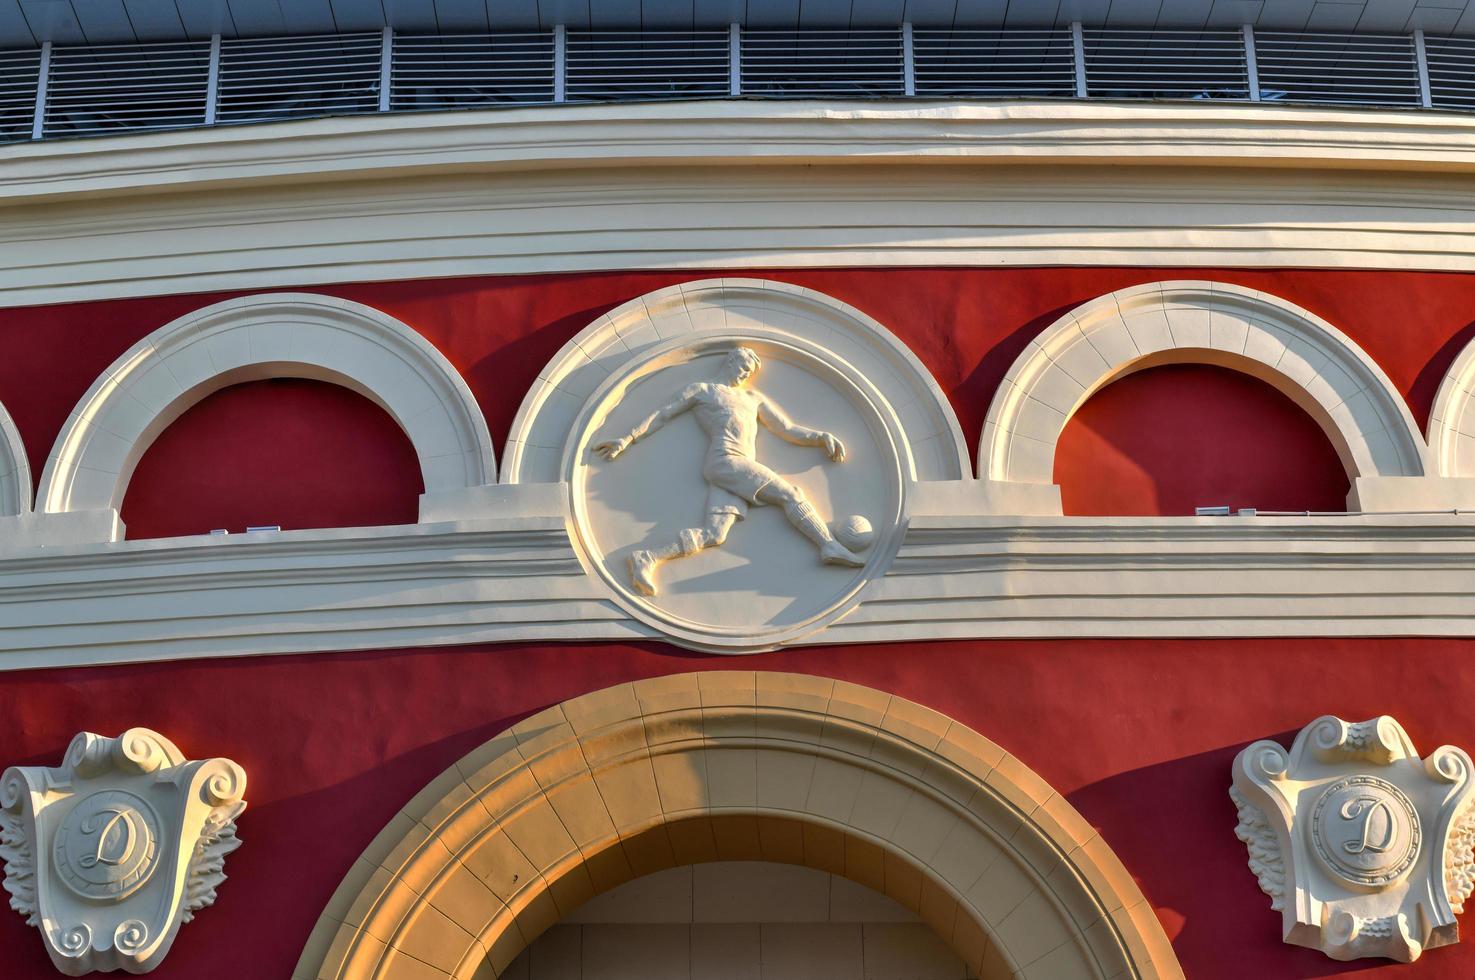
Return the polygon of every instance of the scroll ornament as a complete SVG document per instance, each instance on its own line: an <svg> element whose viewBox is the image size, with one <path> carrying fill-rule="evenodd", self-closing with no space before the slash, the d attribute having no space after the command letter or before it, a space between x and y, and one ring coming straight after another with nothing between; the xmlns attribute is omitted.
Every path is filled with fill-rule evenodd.
<svg viewBox="0 0 1475 980"><path fill-rule="evenodd" d="M75 977L95 971L149 972L163 962L182 924L213 903L224 876L224 859L240 845L234 822L245 808L246 772L228 758L189 761L171 741L148 729L134 728L113 739L83 731L72 740L60 767L12 767L0 777L0 853L11 907L40 929L53 963L61 973Z"/></svg>
<svg viewBox="0 0 1475 980"><path fill-rule="evenodd" d="M1383 957L1404 963L1418 959L1423 951L1459 941L1456 918L1475 889L1475 807L1471 757L1459 748L1443 745L1422 761L1404 729L1389 715L1353 724L1328 714L1300 731L1289 752L1271 740L1252 743L1235 758L1230 795L1238 809L1237 837L1247 845L1251 870L1281 916L1286 943L1320 949L1335 960Z"/></svg>

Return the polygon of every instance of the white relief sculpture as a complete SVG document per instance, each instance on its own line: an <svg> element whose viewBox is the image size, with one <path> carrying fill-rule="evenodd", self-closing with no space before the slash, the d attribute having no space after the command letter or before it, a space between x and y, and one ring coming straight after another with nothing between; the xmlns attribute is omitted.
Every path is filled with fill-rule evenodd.
<svg viewBox="0 0 1475 980"><path fill-rule="evenodd" d="M1283 917L1283 937L1287 943L1318 948L1337 961L1379 956L1410 963L1426 950L1459 941L1456 919L1475 884L1475 809L1471 758L1461 749L1443 745L1422 761L1402 727L1388 715L1354 724L1326 715L1299 732L1289 753L1273 741L1254 742L1236 757L1230 794L1238 809L1237 837L1248 846L1250 868Z"/></svg>
<svg viewBox="0 0 1475 980"><path fill-rule="evenodd" d="M660 564L724 544L734 523L745 518L750 504L779 506L790 524L817 546L822 563L858 567L865 563L851 548L864 550L873 535L866 519L855 515L841 522L843 541L827 526L802 490L756 459L756 442L759 425L792 444L819 447L832 462L844 463L846 448L834 434L796 424L768 397L747 385L762 365L757 352L741 345L727 354L712 381L688 385L623 437L595 444L593 452L613 462L635 444L683 413L691 412L709 442L701 473L708 486L705 523L701 527L682 529L668 545L635 550L628 559L631 587L646 597L658 594L655 573Z"/></svg>
<svg viewBox="0 0 1475 980"><path fill-rule="evenodd" d="M65 975L77 976L96 971L150 972L162 962L182 925L215 901L226 857L239 846L234 822L245 808L246 774L228 758L190 761L166 738L147 729L135 728L114 739L83 731L72 740L60 767L12 767L0 779L0 853L11 907L40 929L54 965Z"/></svg>

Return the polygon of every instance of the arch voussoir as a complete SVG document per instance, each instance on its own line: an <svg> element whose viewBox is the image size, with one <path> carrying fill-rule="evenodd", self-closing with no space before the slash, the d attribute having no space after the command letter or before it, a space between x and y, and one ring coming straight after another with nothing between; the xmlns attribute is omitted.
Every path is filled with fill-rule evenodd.
<svg viewBox="0 0 1475 980"><path fill-rule="evenodd" d="M393 978L494 976L542 932L597 893L663 868L718 860L758 860L800 864L842 875L894 899L929 924L980 977L1181 977L1181 972L1144 899L1094 829L1031 770L982 736L924 706L846 682L797 675L715 671L636 682L583 696L530 717L472 752L417 794L364 852L331 902L299 966L299 976Z"/></svg>

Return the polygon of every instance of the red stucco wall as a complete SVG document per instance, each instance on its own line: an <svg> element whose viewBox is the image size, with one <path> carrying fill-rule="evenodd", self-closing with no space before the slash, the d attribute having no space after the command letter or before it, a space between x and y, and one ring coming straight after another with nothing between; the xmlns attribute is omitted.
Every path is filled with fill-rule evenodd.
<svg viewBox="0 0 1475 980"><path fill-rule="evenodd" d="M383 410L363 396L337 385L298 379L272 379L233 386L208 396L164 430L144 455L133 473L121 512L130 539L199 534L218 528L237 533L250 526L280 525L286 528L352 527L415 523L423 485L417 457L409 438Z"/></svg>
<svg viewBox="0 0 1475 980"><path fill-rule="evenodd" d="M1195 641L964 642L799 650L737 659L688 654L660 645L516 646L291 657L16 673L0 678L5 764L56 764L71 734L86 728L113 735L134 724L157 728L194 756L228 755L244 765L250 776L249 808L239 823L244 846L231 857L218 905L199 914L155 976L162 980L286 978L322 906L363 846L418 789L465 753L527 714L581 693L651 675L707 669L786 669L851 680L923 703L978 729L1034 768L1099 828L1156 906L1190 979L1233 980L1328 976L1345 970L1318 953L1282 945L1279 920L1248 870L1227 791L1231 758L1249 740L1288 737L1321 712L1362 719L1386 712L1402 719L1423 752L1445 742L1475 748L1475 715L1454 708L1475 696L1475 642L1306 640L1269 642ZM4 977L41 980L52 975L38 936L14 914L0 909ZM1475 941L1431 952L1411 967L1383 968L1389 977L1465 980L1475 974Z"/></svg>
<svg viewBox="0 0 1475 980"><path fill-rule="evenodd" d="M1130 516L1135 515L1191 516L1196 506L1221 505L1265 511L1345 511L1349 480L1334 448L1316 422L1287 397L1264 382L1233 370L1205 365L1184 364L1157 367L1119 379L1092 395L1068 422L1057 445L1054 479L1060 487L1066 515Z"/></svg>
<svg viewBox="0 0 1475 980"><path fill-rule="evenodd" d="M1455 707L1475 698L1475 642L1311 640L1307 641L967 642L792 651L736 660L693 655L660 645L520 646L289 657L0 674L0 764L56 764L71 735L85 728L112 735L133 724L158 728L194 756L230 755L249 769L252 801L218 906L199 915L155 977L287 977L318 912L355 856L414 791L467 751L529 712L575 695L638 677L701 669L781 669L823 674L895 692L955 717L999 742L1046 778L1099 827L1153 900L1191 978L1316 977L1344 970L1318 954L1281 945L1278 920L1247 870L1227 792L1229 763L1237 749L1258 737L1282 738L1323 712L1358 718L1394 713L1425 751L1445 741L1475 749L1475 718ZM1161 278L1216 278L1273 292L1320 314L1359 342L1403 390L1421 425L1444 369L1475 332L1475 276L1374 272L1085 269L823 270L772 274L847 300L892 328L926 363L951 398L972 447L998 380L1027 341L1066 310L1111 289ZM424 333L468 378L499 448L523 394L553 351L600 313L640 293L697 275L645 273L365 284L318 290L375 305ZM404 448L358 402L328 394L317 425L256 460L259 483L224 477L231 454L201 463L205 443L258 440L276 424L256 408L312 405L307 386L217 396L161 439L142 466L127 507L145 533L166 528L159 500L172 476L264 495L306 446L329 463L321 493L365 477L351 466L393 470L370 509L320 508L313 521L404 520L415 486L403 478ZM37 477L68 411L101 371L131 343L174 317L222 298L212 294L0 311L0 396L21 429ZM1209 395L1191 372L1157 387L1147 375L1124 382L1117 412L1088 409L1106 429L1190 390L1202 389L1198 419L1239 402ZM1284 457L1294 427L1312 459L1301 477L1315 493L1328 493L1324 448L1264 393L1245 389ZM0 917L1 975L20 978L53 976L37 935L6 911ZM1399 976L1465 978L1475 975L1475 942L1429 954ZM1090 472L1090 446L1069 465Z"/></svg>

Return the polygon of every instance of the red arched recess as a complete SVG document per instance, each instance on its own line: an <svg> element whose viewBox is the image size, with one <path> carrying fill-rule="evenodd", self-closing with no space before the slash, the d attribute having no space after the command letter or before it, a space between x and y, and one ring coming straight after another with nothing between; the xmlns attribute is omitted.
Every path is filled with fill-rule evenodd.
<svg viewBox="0 0 1475 980"><path fill-rule="evenodd" d="M1184 364L1156 367L1124 377L1094 394L1069 421L1057 445L1054 476L1061 489L1064 512L1069 515L1192 515L1196 506L1223 505L1271 510L1345 511L1349 478L1321 427L1288 398L1258 379L1221 367Z"/></svg>
<svg viewBox="0 0 1475 980"><path fill-rule="evenodd" d="M219 390L198 403L163 431L139 461L125 495L121 514L130 539L199 534L221 527L236 534L248 526L279 525L286 529L387 525L416 522L423 484L418 460L409 438L381 408L357 393L332 384L295 378L245 383Z"/></svg>

